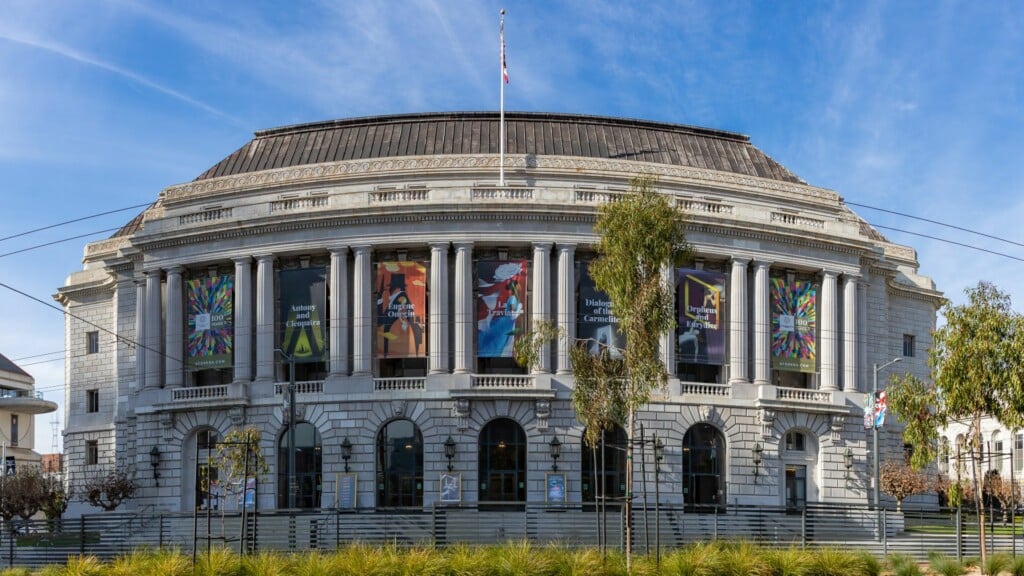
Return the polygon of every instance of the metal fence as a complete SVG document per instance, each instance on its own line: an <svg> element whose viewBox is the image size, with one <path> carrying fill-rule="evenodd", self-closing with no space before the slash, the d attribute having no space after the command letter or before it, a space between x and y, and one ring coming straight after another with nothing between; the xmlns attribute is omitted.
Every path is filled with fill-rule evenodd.
<svg viewBox="0 0 1024 576"><path fill-rule="evenodd" d="M605 545L620 549L624 543L623 510L610 506L604 512L591 508L526 505L513 510L490 510L473 507L440 507L425 511L335 510L250 512L244 519L238 512L189 514L140 512L91 515L59 522L17 520L0 534L0 556L4 565L31 566L65 562L68 556L86 554L108 559L141 547L176 548L186 553L201 552L214 547L227 547L245 553L263 550L296 551L312 549L331 550L353 543L443 547L457 543L491 544L524 539L537 544L557 543L569 547ZM923 559L932 550L960 556L979 556L976 517L955 511L909 511L904 513L851 506L809 505L801 509L745 506L696 508L639 506L633 510L633 544L638 553L664 551L691 543L718 539L743 540L774 546L831 547L867 550L880 557L898 551ZM1024 554L1024 531L1015 524L994 523L987 540L990 550Z"/></svg>

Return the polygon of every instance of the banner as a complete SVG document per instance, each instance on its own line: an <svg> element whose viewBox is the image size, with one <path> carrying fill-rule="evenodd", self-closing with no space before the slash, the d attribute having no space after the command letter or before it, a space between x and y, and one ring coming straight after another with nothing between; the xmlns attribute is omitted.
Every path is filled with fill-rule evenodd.
<svg viewBox="0 0 1024 576"><path fill-rule="evenodd" d="M779 370L812 373L816 371L816 290L811 281L798 281L788 284L785 278L772 278L770 291L772 311L771 318L772 328L771 353L771 367Z"/></svg>
<svg viewBox="0 0 1024 576"><path fill-rule="evenodd" d="M876 428L881 428L883 427L887 411L887 395L885 390L878 392L874 413L875 414L874 427Z"/></svg>
<svg viewBox="0 0 1024 576"><path fill-rule="evenodd" d="M377 264L376 285L376 357L381 358L403 358L426 357L425 328L427 315L426 298L427 266L423 261L385 261Z"/></svg>
<svg viewBox="0 0 1024 576"><path fill-rule="evenodd" d="M528 260L516 260L514 261L477 261L477 315L478 331L477 340L478 356L483 358L492 357L513 358L513 346L516 338L520 337L525 333Z"/></svg>
<svg viewBox="0 0 1024 576"><path fill-rule="evenodd" d="M202 369L231 367L233 348L233 292L234 280L232 276L224 275L212 278L206 277L192 279L187 282L188 329L187 352L188 365L193 368Z"/></svg>
<svg viewBox="0 0 1024 576"><path fill-rule="evenodd" d="M692 364L723 365L725 361L725 334L722 303L725 287L725 277L723 273L691 269L677 269L678 295L677 362Z"/></svg>
<svg viewBox="0 0 1024 576"><path fill-rule="evenodd" d="M619 318L612 314L610 298L602 291L597 289L589 272L589 262L580 262L579 298L577 302L577 315L576 335L579 340L586 340L591 356L597 356L603 348L607 348L612 358L621 358L626 343L625 336L619 329Z"/></svg>
<svg viewBox="0 0 1024 576"><path fill-rule="evenodd" d="M874 396L871 392L864 395L864 416L863 420L865 429L870 429L874 426L875 410L875 405Z"/></svg>
<svg viewBox="0 0 1024 576"><path fill-rule="evenodd" d="M280 344L281 350L297 363L326 362L327 348L326 342L327 314L326 285L326 268L307 268L306 269L282 270L279 274L280 296L280 310L283 321L283 333Z"/></svg>

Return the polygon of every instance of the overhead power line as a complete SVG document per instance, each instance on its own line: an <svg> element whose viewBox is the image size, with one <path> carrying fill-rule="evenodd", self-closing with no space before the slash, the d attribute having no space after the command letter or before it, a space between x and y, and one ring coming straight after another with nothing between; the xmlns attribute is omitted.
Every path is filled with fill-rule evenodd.
<svg viewBox="0 0 1024 576"><path fill-rule="evenodd" d="M88 233L76 236L65 238L58 240L25 248L1 254L0 253L0 258L9 256L29 251L44 247L53 245L100 234L119 230L121 226Z"/></svg>
<svg viewBox="0 0 1024 576"><path fill-rule="evenodd" d="M0 242L15 238L58 227L90 219L134 209L151 206L152 203L140 204L117 209L94 214L42 227L30 230L0 238Z"/></svg>
<svg viewBox="0 0 1024 576"><path fill-rule="evenodd" d="M1021 247L1024 247L1024 243L1018 242L1004 238L970 229L938 221L888 209L871 206L848 201L844 201L847 205L856 206L921 221L965 232L987 238L1003 242ZM970 248L975 247L962 244L958 244Z"/></svg>

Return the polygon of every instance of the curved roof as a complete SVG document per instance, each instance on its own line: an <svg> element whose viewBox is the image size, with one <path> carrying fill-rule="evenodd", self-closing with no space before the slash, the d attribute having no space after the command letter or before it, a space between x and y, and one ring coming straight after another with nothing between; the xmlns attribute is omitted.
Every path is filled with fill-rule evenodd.
<svg viewBox="0 0 1024 576"><path fill-rule="evenodd" d="M288 126L255 132L253 139L195 179L201 180L273 169L337 161L448 154L499 154L499 112L454 112L367 117ZM802 184L802 180L751 144L747 136L729 132L661 122L566 114L506 112L506 153L514 155L552 155L641 161L715 170Z"/></svg>

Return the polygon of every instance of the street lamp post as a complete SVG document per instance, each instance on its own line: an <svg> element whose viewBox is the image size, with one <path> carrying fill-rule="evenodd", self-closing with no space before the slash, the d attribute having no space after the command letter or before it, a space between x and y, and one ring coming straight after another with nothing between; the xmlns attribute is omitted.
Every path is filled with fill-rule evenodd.
<svg viewBox="0 0 1024 576"><path fill-rule="evenodd" d="M873 465L873 504L877 509L880 505L880 486L878 432L879 424L872 416ZM872 409L877 401L878 389L878 375L879 371L893 364L901 361L902 357L897 357L880 366L876 363L873 367L872 396Z"/></svg>

